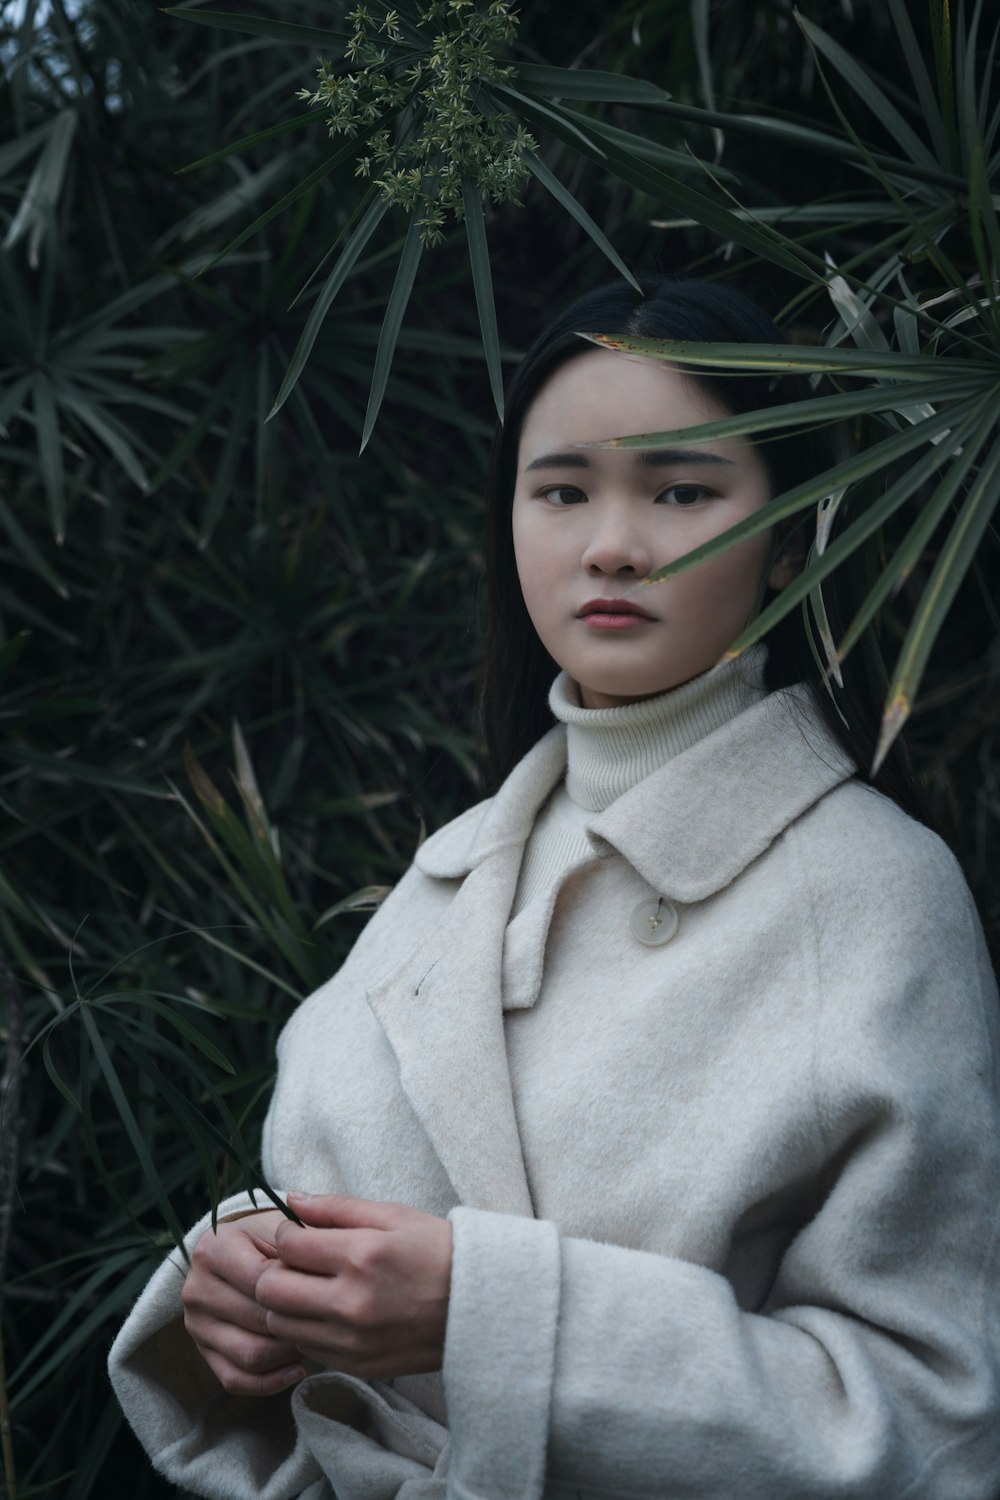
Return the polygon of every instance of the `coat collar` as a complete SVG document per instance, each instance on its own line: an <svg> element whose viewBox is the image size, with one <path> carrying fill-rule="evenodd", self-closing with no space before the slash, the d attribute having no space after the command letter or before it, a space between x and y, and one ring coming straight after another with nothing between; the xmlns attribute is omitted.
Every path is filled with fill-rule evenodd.
<svg viewBox="0 0 1000 1500"><path fill-rule="evenodd" d="M591 834L621 853L658 893L685 903L697 902L726 887L800 815L857 769L825 726L809 688L799 687L772 693L668 763L613 804L589 825Z"/></svg>
<svg viewBox="0 0 1000 1500"><path fill-rule="evenodd" d="M804 811L857 769L827 728L810 689L802 686L771 693L645 778L586 825L598 852L618 851L660 894L685 902L700 900L725 887ZM524 846L537 813L566 770L566 742L562 725L551 729L516 767L493 799L479 804L423 843L416 855L417 868L436 878L461 879L502 848Z"/></svg>
<svg viewBox="0 0 1000 1500"><path fill-rule="evenodd" d="M367 992L368 1002L396 1054L402 1086L463 1204L530 1217L533 1211L516 1119L507 1060L502 1004L502 962L504 937L526 841L537 812L565 770L565 734L556 725L517 766L494 798L472 809L420 846L415 864L427 877L462 882L441 916L401 965ZM644 779L588 824L596 856L617 851L661 894L684 903L700 900L727 885L800 814L854 770L824 726L807 690L792 689L770 695Z"/></svg>
<svg viewBox="0 0 1000 1500"><path fill-rule="evenodd" d="M566 740L564 726L555 724L515 767L493 798L479 803L423 842L416 852L415 863L424 874L446 879L464 878L486 858L504 848L523 846L530 834L538 811L564 773L566 766Z"/></svg>

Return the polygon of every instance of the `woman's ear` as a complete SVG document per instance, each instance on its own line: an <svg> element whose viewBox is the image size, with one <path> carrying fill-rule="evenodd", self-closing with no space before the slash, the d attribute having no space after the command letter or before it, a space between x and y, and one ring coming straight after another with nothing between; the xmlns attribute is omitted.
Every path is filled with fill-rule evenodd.
<svg viewBox="0 0 1000 1500"><path fill-rule="evenodd" d="M778 593L785 588L799 576L805 564L805 550L801 527L796 527L784 536L781 543L781 548L767 576L767 587Z"/></svg>
<svg viewBox="0 0 1000 1500"><path fill-rule="evenodd" d="M800 555L796 555L791 549L786 549L778 557L768 574L767 583L769 588L774 591L779 592L788 586L801 573L804 561Z"/></svg>

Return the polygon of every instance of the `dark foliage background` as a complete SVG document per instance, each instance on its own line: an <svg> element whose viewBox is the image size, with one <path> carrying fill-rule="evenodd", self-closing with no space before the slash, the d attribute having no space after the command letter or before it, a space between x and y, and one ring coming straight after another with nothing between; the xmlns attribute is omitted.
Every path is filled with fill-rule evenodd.
<svg viewBox="0 0 1000 1500"><path fill-rule="evenodd" d="M474 685L482 485L494 415L462 231L424 257L374 438L357 456L373 359L406 223L388 218L335 303L297 388L273 421L264 422L309 310L310 295L289 307L358 200L350 160L213 269L197 274L240 228L312 171L330 150L320 121L188 174L185 164L302 110L293 94L312 82L316 56L302 45L192 25L139 0L22 0L0 6L0 233L0 826L0 979L6 1052L0 1162L0 1257L10 1441L19 1493L165 1495L111 1402L102 1367L112 1332L173 1233L241 1179L241 1161L219 1143L240 1138L254 1158L278 1030L299 998L331 972L359 930L363 911L406 867L418 838L481 794ZM525 6L517 48L525 60L614 70L661 85L683 104L786 113L826 132L841 128L788 5L542 3ZM992 535L945 623L908 735L938 816L992 926L1000 920L996 539ZM538 132L541 154L633 267L730 276L794 323L800 342L820 343L832 309L791 275L694 228L652 228L663 205ZM488 233L503 354L509 365L553 308L610 273L579 224L532 184L522 205L489 214ZM721 158L747 201L764 206L857 196L852 165L727 129ZM817 0L806 12L864 63L911 119L893 69L894 30L883 5ZM707 127L611 103L594 113L657 144L715 159L719 141ZM872 242L868 223L807 227L807 242L844 262ZM902 638L908 599L934 563L930 546L905 591L882 611L888 640ZM341 13L334 0L297 0L295 21L325 27ZM278 0L255 0L257 14L292 19ZM929 54L931 14L913 16ZM691 183L712 189L692 158Z"/></svg>

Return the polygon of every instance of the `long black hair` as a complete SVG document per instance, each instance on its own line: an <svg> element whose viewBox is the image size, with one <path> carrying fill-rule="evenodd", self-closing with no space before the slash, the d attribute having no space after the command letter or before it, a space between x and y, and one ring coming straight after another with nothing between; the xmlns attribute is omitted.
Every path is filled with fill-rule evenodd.
<svg viewBox="0 0 1000 1500"><path fill-rule="evenodd" d="M481 687L482 722L494 785L499 783L552 723L547 697L556 666L537 636L522 598L514 553L511 518L520 436L525 416L544 383L558 368L595 347L578 336L581 332L668 338L698 342L783 343L783 335L757 303L728 286L704 280L656 276L641 279L642 296L624 281L604 286L581 297L557 316L535 341L515 373L506 398L506 418L494 436L487 492L485 577L487 609ZM898 739L874 780L869 776L886 688L877 649L871 635L853 651L835 701L824 686L800 611L793 610L769 632L764 686L770 691L804 681L818 684L816 698L832 734L858 766L860 775L922 822L931 823L928 804ZM760 446L775 496L832 466L837 456L826 429L787 429ZM812 393L804 377L751 378L691 369L687 371L733 415L805 399ZM842 634L861 601L863 582L847 562L824 581L824 601L834 638Z"/></svg>

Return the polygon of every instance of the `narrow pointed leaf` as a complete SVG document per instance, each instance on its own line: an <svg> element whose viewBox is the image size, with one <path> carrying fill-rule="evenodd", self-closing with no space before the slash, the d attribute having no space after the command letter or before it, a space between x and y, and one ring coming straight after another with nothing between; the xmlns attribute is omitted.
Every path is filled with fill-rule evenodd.
<svg viewBox="0 0 1000 1500"><path fill-rule="evenodd" d="M816 503L833 490L867 479L931 441L936 434L956 427L969 413L981 409L978 401L968 400L959 404L948 413L894 435L789 490L723 533L652 573L641 582L644 586L689 570L705 560L720 554L736 543L767 530L775 524ZM951 445L934 445L938 461L943 461Z"/></svg>
<svg viewBox="0 0 1000 1500"><path fill-rule="evenodd" d="M566 111L549 107L538 99L533 99L522 95L508 84L493 84L494 88L522 111L526 111L544 125L554 126L567 133L571 143L581 145L596 154L597 158L603 160L605 154L595 140L589 128L590 123L586 116L575 115L580 124L575 124Z"/></svg>
<svg viewBox="0 0 1000 1500"><path fill-rule="evenodd" d="M304 995L274 972L250 957L247 952L224 942L207 929L194 929L198 936L208 944L236 960L242 965L261 975L273 987L286 993L298 1004Z"/></svg>
<svg viewBox="0 0 1000 1500"><path fill-rule="evenodd" d="M812 561L740 635L725 653L727 657L736 657L761 638L815 587L883 525L904 504L920 489L931 475L949 461L949 456L938 447L933 447L915 462L850 524L821 554L815 553Z"/></svg>
<svg viewBox="0 0 1000 1500"><path fill-rule="evenodd" d="M524 160L535 177L576 221L615 268L636 290L642 292L639 284L610 242L591 217L563 185L533 153L525 153Z"/></svg>
<svg viewBox="0 0 1000 1500"><path fill-rule="evenodd" d="M207 433L215 424L221 410L232 398L234 385L240 376L235 364L227 377L218 381L200 404L200 410L196 418L185 423L181 438L164 459L150 480L150 491L154 492L176 473L181 467L199 448Z"/></svg>
<svg viewBox="0 0 1000 1500"><path fill-rule="evenodd" d="M177 170L179 176L213 164L284 134L300 129L314 121L325 118L329 112L328 106L323 105L306 111L299 115L262 130L257 131L210 154L192 162Z"/></svg>
<svg viewBox="0 0 1000 1500"><path fill-rule="evenodd" d="M808 625L808 611L811 610L823 652L823 660L819 662L820 670L832 676L839 686L843 688L843 678L822 590L822 581L818 580L808 592L802 602ZM819 534L807 557L807 568L820 551L818 544Z"/></svg>
<svg viewBox="0 0 1000 1500"><path fill-rule="evenodd" d="M70 598L69 590L52 568L44 554L25 530L2 496L0 496L0 524L7 532L13 545L27 565L53 589L62 599Z"/></svg>
<svg viewBox="0 0 1000 1500"><path fill-rule="evenodd" d="M54 119L49 119L42 124L24 132L14 139L0 146L0 177L7 178L20 163L47 140L53 127Z"/></svg>
<svg viewBox="0 0 1000 1500"><path fill-rule="evenodd" d="M235 1067L215 1045L189 1021L165 1003L147 994L137 998L143 1006L153 1010L182 1035L219 1068L231 1075L235 1075L236 1071Z"/></svg>
<svg viewBox="0 0 1000 1500"><path fill-rule="evenodd" d="M945 128L948 165L955 167L958 159L955 102L955 83L951 28L951 0L929 0L932 20L932 37L938 80L938 89Z"/></svg>
<svg viewBox="0 0 1000 1500"><path fill-rule="evenodd" d="M863 153L853 141L829 132L825 132L782 119L774 119L762 114L740 114L679 103L664 94L659 100L643 99L641 107L649 108L682 122L699 125L711 131L716 128L758 138L773 146L788 146L849 162L865 162L870 158L885 171L894 173L911 181L932 184L960 191L964 181L957 172L937 165L931 167L878 151ZM566 106L560 109L562 115L588 129L595 123Z"/></svg>
<svg viewBox="0 0 1000 1500"><path fill-rule="evenodd" d="M6 251L14 247L25 235L29 235L29 265L37 267L41 240L50 222L62 188L77 120L76 109L65 109L56 116L49 129L48 138L24 193L18 210L10 224L0 249Z"/></svg>
<svg viewBox="0 0 1000 1500"><path fill-rule="evenodd" d="M874 155L864 144L828 82L820 63L819 70L826 92L845 133L857 148L869 171L876 179L896 210L912 227L912 241L906 252L907 257L923 256L930 260L952 287L961 292L966 286L965 280L943 247L943 236L935 232L930 218L911 205L908 190L914 173L906 169L898 186L891 175L881 168ZM927 170L925 164L915 161L913 170ZM946 116L949 138L955 133ZM817 49L810 38L810 42L819 63ZM796 13L800 24L803 19Z"/></svg>
<svg viewBox="0 0 1000 1500"><path fill-rule="evenodd" d="M57 542L61 544L65 538L66 516L65 476L62 454L61 434L51 384L47 376L40 373L34 379L34 414L40 474L48 503L51 524Z"/></svg>
<svg viewBox="0 0 1000 1500"><path fill-rule="evenodd" d="M987 158L991 155L1000 124L1000 101L990 115L991 93L990 88L984 87L980 91L978 133L982 140ZM1000 49L1000 19L994 29L983 67L983 78L987 80L993 78L998 49Z"/></svg>
<svg viewBox="0 0 1000 1500"><path fill-rule="evenodd" d="M144 492L149 488L148 478L142 465L119 422L109 412L101 410L98 405L68 391L62 391L61 396L61 405L78 418L103 445L133 482Z"/></svg>
<svg viewBox="0 0 1000 1500"><path fill-rule="evenodd" d="M939 376L935 381L901 386L879 385L859 391L834 394L783 404L684 428L669 429L662 432L612 438L578 445L582 449L639 449L663 446L670 443L711 441L800 426L814 427L860 415L897 410L918 400L940 399L943 392ZM983 388L983 380L949 381L948 400L964 398Z"/></svg>
<svg viewBox="0 0 1000 1500"><path fill-rule="evenodd" d="M183 1240L184 1230L173 1210L145 1138L139 1126L120 1078L112 1062L99 1029L88 1007L84 1005L79 1012L94 1054L147 1183L160 1207L161 1212L178 1242Z"/></svg>
<svg viewBox="0 0 1000 1500"><path fill-rule="evenodd" d="M383 321L373 372L360 449L363 452L370 438L384 397L399 331L412 290L423 247L419 220L416 212L411 219L402 250L396 276Z"/></svg>
<svg viewBox="0 0 1000 1500"><path fill-rule="evenodd" d="M134 1251L130 1250L106 1256L77 1289L68 1296L19 1366L16 1393L16 1405L21 1405L35 1387L51 1377L67 1357L66 1337L86 1338L93 1328L81 1329L84 1317L95 1309L95 1295L108 1281L119 1277L134 1261ZM55 1352L32 1376L29 1383L22 1378L53 1345L57 1346ZM97 1310L103 1318L104 1310L98 1304Z"/></svg>
<svg viewBox="0 0 1000 1500"><path fill-rule="evenodd" d="M51 1032L45 1036L42 1046L42 1052L44 1067L49 1077L59 1092L73 1108L77 1113L81 1113L81 1103L60 1073L51 1054Z"/></svg>
<svg viewBox="0 0 1000 1500"><path fill-rule="evenodd" d="M12 417L20 417L22 405L32 386L34 378L30 375L24 375L14 380L0 398L0 436L5 437L9 434L7 424Z"/></svg>
<svg viewBox="0 0 1000 1500"><path fill-rule="evenodd" d="M232 499L237 474L249 427L253 376L252 370L245 367L235 393L235 397L226 417L226 436L211 487L198 541L199 549L204 550L210 542L227 501Z"/></svg>
<svg viewBox="0 0 1000 1500"><path fill-rule="evenodd" d="M504 409L503 378L501 365L499 339L481 192L477 185L469 178L463 178L462 187L469 255L479 319L491 388L499 420L503 423Z"/></svg>
<svg viewBox="0 0 1000 1500"><path fill-rule="evenodd" d="M641 135L595 119L588 119L589 134L598 141L606 140L632 156L663 166L672 171L683 171L687 173L702 172L704 167L697 157L688 152L670 148ZM741 180L738 174L715 163L711 169L715 181L739 184ZM752 218L758 211L746 212L745 217ZM792 211L785 207L781 212L787 215Z"/></svg>
<svg viewBox="0 0 1000 1500"><path fill-rule="evenodd" d="M970 205L969 222L976 256L985 289L995 310L997 305L996 277L1000 274L1000 223L991 191L981 143L977 142L973 150L970 168Z"/></svg>
<svg viewBox="0 0 1000 1500"><path fill-rule="evenodd" d="M331 305L365 246L388 210L388 202L380 195L369 202L329 276L311 311L270 412L269 419L280 409L297 383Z"/></svg>
<svg viewBox="0 0 1000 1500"><path fill-rule="evenodd" d="M343 160L357 151L357 142L351 139L337 152L309 173L293 188L239 233L221 250L201 268L199 276L206 274L260 230L290 207L333 171Z"/></svg>
<svg viewBox="0 0 1000 1500"><path fill-rule="evenodd" d="M798 24L814 48L825 56L883 125L892 140L900 145L915 163L933 167L938 165L929 149L887 97L851 55L825 32L799 12L795 12Z"/></svg>
<svg viewBox="0 0 1000 1500"><path fill-rule="evenodd" d="M270 38L276 40L330 48L348 39L348 33L334 28L315 28L237 12L219 12L180 7L164 7L164 13L206 26Z"/></svg>
<svg viewBox="0 0 1000 1500"><path fill-rule="evenodd" d="M314 924L314 930L318 930L336 917L346 912L363 911L375 911L393 887L385 886L368 886L354 892L324 911Z"/></svg>
<svg viewBox="0 0 1000 1500"><path fill-rule="evenodd" d="M582 134L566 111L537 111L529 99L517 96L498 85L492 85L494 91L502 96L510 96L519 107L518 112L539 123L587 158L612 171L619 177L646 192L673 210L690 216L698 223L784 267L811 280L822 280L822 262L808 251L796 252L784 238L760 224L741 220L731 211L697 190L681 183L649 162L637 159L603 137L603 149Z"/></svg>
<svg viewBox="0 0 1000 1500"><path fill-rule="evenodd" d="M232 737L236 771L237 784L247 803L254 811L258 819L266 825L266 818L263 800L247 745L238 721L234 719L232 725Z"/></svg>
<svg viewBox="0 0 1000 1500"><path fill-rule="evenodd" d="M875 585L861 605L838 645L838 659L844 662L881 606L895 594L914 567L950 508L972 469L979 461L980 453L993 424L993 413L988 411L978 422L972 417L956 431L954 437L963 450L954 456L946 473L932 495L924 504L916 520L903 540L894 550Z"/></svg>
<svg viewBox="0 0 1000 1500"><path fill-rule="evenodd" d="M709 37L710 21L710 0L690 0L691 24L698 70L700 90L707 110L712 111L716 106ZM715 126L713 133L716 161L720 160L724 147L724 136L722 130Z"/></svg>
<svg viewBox="0 0 1000 1500"><path fill-rule="evenodd" d="M888 0L888 5L904 56L920 102L921 113L931 133L939 161L943 163L947 162L947 148L944 124L938 99L908 12L907 0Z"/></svg>
<svg viewBox="0 0 1000 1500"><path fill-rule="evenodd" d="M891 350L883 352L833 347L779 344L695 343L678 340L583 333L579 336L614 350L693 365L737 369L765 373L795 371L802 373L840 372L845 375L870 376L884 375L901 380L931 380L936 373L940 379L940 359L930 355L911 360ZM996 377L996 364L986 360L962 359L961 364L962 375Z"/></svg>
<svg viewBox="0 0 1000 1500"><path fill-rule="evenodd" d="M931 650L960 585L971 565L978 546L1000 501L1000 441L998 437L982 468L976 476L940 553L905 637L889 689L873 769L877 771L910 714Z"/></svg>
<svg viewBox="0 0 1000 1500"><path fill-rule="evenodd" d="M638 106L659 104L669 101L671 96L653 83L616 73L586 68L563 68L532 64L518 64L516 74L517 84L527 92L549 98L559 98L630 104Z"/></svg>

